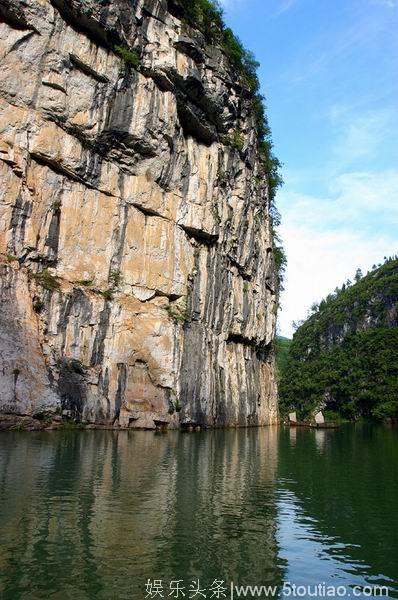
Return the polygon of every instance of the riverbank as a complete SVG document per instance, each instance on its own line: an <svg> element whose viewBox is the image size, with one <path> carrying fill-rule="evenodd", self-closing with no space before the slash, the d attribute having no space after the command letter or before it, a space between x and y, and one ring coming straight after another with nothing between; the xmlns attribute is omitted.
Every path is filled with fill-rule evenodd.
<svg viewBox="0 0 398 600"><path fill-rule="evenodd" d="M220 429L240 429L276 426L281 425L282 421L264 425L241 426L209 427L193 423L181 423L178 425L161 422L154 423L153 427L138 427L133 425L125 426L95 423L80 422L76 422L58 415L44 415L39 418L35 418L31 416L0 413L0 432L5 431L46 431L69 430L73 431L86 430L125 431L158 431L162 432L171 431L180 431L184 432Z"/></svg>
<svg viewBox="0 0 398 600"><path fill-rule="evenodd" d="M110 431L152 431L157 432L175 431L188 432L223 429L223 430L267 428L274 426L314 429L336 429L342 426L366 424L372 425L397 426L398 420L390 418L382 421L360 419L356 421L341 420L331 426L327 424L321 426L317 426L309 422L298 422L293 425L283 418L278 422L268 425L261 426L255 425L248 427L243 427L239 426L233 427L206 427L196 424L180 424L179 427L173 426L168 426L162 423L146 428L133 426L125 427L117 425L77 422L63 418L59 415L36 418L26 415L20 415L0 413L0 432L11 431L29 431L33 432L62 430L67 431L97 430Z"/></svg>

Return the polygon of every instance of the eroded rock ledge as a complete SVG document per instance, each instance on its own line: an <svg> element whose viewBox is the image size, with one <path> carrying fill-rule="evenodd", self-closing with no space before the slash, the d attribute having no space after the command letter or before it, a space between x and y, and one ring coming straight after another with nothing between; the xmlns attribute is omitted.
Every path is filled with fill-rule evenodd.
<svg viewBox="0 0 398 600"><path fill-rule="evenodd" d="M206 45L204 38L169 11L166 0L71 0L3 0L0 11L0 173L2 184L0 191L0 410L12 423L16 415L46 423L57 422L60 416L101 426L153 428L157 425L245 426L271 423L277 420L276 388L271 347L275 326L275 281L267 186L259 175L254 120L250 104L220 48ZM139 62L134 68L115 52L115 47L133 48ZM243 148L238 150L224 143L226 134L238 129L243 137Z"/></svg>

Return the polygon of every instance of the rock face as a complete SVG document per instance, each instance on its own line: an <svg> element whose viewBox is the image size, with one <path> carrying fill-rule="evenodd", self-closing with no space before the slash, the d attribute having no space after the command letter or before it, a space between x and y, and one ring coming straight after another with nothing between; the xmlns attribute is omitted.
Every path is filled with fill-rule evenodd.
<svg viewBox="0 0 398 600"><path fill-rule="evenodd" d="M165 423L170 425L239 426L268 424L278 420L272 347L275 325L275 276L267 185L260 173L256 150L256 132L252 108L221 49L207 45L201 33L186 26L166 0L2 0L0 7L0 241L1 263L0 294L0 412L40 417L57 414L92 423L125 427L151 427ZM226 141L233 131L240 130L243 144L238 149Z"/></svg>

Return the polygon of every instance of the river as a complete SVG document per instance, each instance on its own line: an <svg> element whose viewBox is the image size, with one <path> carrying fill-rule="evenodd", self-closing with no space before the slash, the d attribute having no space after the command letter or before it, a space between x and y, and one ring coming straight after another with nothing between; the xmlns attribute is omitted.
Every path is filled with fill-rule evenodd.
<svg viewBox="0 0 398 600"><path fill-rule="evenodd" d="M398 430L382 426L358 425L332 430L270 428L183 433L177 432L103 431L9 432L0 434L0 599L5 600L86 600L143 600L147 598L236 598L243 586L276 586L275 593L296 597L323 597L344 594L359 597L387 593L376 586L386 586L390 597L398 598Z"/></svg>

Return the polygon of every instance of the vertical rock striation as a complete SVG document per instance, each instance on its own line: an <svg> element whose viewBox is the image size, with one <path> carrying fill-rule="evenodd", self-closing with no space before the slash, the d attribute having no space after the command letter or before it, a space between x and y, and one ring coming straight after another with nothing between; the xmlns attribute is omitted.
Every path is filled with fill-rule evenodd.
<svg viewBox="0 0 398 600"><path fill-rule="evenodd" d="M277 410L272 345L275 330L276 284L267 186L258 162L255 120L250 99L234 77L233 69L220 48L206 44L204 36L184 23L174 3L163 0L2 0L0 7L0 241L1 263L0 292L0 412L44 418L57 414L92 423L125 427L152 427L162 425L246 426L276 422ZM229 141L239 130L239 145Z"/></svg>

